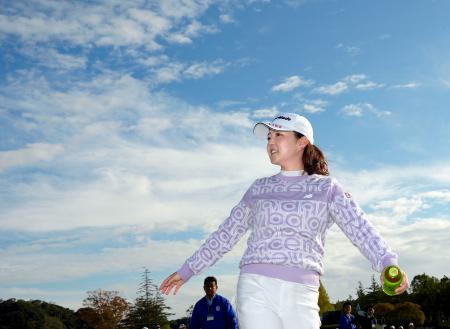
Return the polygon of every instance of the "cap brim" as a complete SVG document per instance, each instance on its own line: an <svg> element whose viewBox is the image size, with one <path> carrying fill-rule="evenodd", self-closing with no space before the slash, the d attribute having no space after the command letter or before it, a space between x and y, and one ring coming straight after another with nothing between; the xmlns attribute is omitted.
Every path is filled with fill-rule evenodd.
<svg viewBox="0 0 450 329"><path fill-rule="evenodd" d="M292 131L287 129L286 128L274 126L270 123L268 123L260 122L255 125L253 129L253 134L258 138L266 139L268 135L270 129L280 131Z"/></svg>
<svg viewBox="0 0 450 329"><path fill-rule="evenodd" d="M254 126L253 131L253 133L256 137L260 139L266 139L269 131L269 128L266 123L258 123Z"/></svg>

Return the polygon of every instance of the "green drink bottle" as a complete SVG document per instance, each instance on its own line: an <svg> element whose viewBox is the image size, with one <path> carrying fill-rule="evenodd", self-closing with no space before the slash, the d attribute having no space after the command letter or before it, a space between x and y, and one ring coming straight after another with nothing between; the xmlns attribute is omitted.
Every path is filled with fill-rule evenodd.
<svg viewBox="0 0 450 329"><path fill-rule="evenodd" d="M403 275L401 270L398 266L392 265L387 267L386 267L383 272L383 290L387 295L391 296L395 295L395 289L400 286L403 281Z"/></svg>

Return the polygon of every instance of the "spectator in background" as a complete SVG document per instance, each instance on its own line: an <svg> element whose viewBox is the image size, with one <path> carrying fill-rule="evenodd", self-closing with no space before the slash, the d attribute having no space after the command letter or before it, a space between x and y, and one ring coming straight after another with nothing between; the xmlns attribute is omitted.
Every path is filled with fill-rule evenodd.
<svg viewBox="0 0 450 329"><path fill-rule="evenodd" d="M233 308L229 301L225 298L217 294L217 278L210 276L212 277L206 277L204 281L204 290L206 295L195 304L191 318L190 329L238 329L237 317Z"/></svg>
<svg viewBox="0 0 450 329"><path fill-rule="evenodd" d="M339 329L356 329L356 325L354 323L354 319L355 319L354 315L351 314L352 308L351 303L347 301L343 304L342 311L340 318Z"/></svg>
<svg viewBox="0 0 450 329"><path fill-rule="evenodd" d="M369 306L367 309L367 312L365 317L361 317L359 321L359 327L362 329L374 329L376 328L377 320L374 315L374 308L373 306Z"/></svg>

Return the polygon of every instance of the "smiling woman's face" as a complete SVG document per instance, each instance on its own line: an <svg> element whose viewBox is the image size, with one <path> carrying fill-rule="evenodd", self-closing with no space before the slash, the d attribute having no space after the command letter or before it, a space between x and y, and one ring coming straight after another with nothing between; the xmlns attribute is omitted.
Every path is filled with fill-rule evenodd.
<svg viewBox="0 0 450 329"><path fill-rule="evenodd" d="M302 170L303 168L302 156L304 147L306 146L305 142L305 138L298 138L294 132L288 131L283 131L269 130L267 138L267 150L271 163L280 166L282 170Z"/></svg>

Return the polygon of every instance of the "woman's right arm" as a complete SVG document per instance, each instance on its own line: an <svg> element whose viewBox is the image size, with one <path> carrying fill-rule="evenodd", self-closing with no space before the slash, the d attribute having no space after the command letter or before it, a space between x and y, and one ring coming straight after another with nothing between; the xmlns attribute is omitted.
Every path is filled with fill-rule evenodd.
<svg viewBox="0 0 450 329"><path fill-rule="evenodd" d="M190 257L186 261L178 271L172 274L164 280L160 287L161 293L169 294L173 288L175 294L178 292L182 285L188 281L191 276L202 272L217 262L220 258L234 247L234 246L249 229L251 221L251 210L248 205L248 198L249 192L247 192L243 199L232 210L229 217L222 223L216 231L212 233L196 252Z"/></svg>

